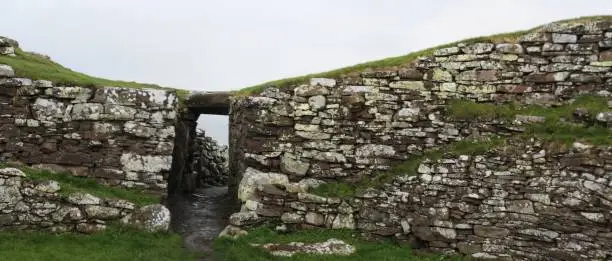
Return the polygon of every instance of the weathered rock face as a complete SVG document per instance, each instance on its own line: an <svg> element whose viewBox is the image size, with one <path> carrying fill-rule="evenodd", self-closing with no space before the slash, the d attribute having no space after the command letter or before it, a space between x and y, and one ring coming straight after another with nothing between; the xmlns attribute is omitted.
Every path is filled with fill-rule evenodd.
<svg viewBox="0 0 612 261"><path fill-rule="evenodd" d="M62 170L73 174L90 176L106 184L130 187L138 187L163 190L166 186L166 180L171 166L173 145L175 135L174 124L177 112L177 95L171 91L152 89L133 89L112 87L96 88L56 85L48 81L15 78L12 68L7 65L0 65L0 161L18 161L28 164ZM4 45L8 42L0 39L0 53Z"/></svg>
<svg viewBox="0 0 612 261"><path fill-rule="evenodd" d="M146 231L154 231L167 230L169 222L169 212L165 207L158 205L145 206L141 208L136 207L134 203L119 199L101 198L87 193L77 192L70 194L64 198L57 193L62 189L57 181L31 181L26 179L26 174L16 168L0 168L0 219L0 230L7 229L59 231L69 231L85 233L91 233L104 230L109 222L118 221L122 219L129 220L129 224Z"/></svg>
<svg viewBox="0 0 612 261"><path fill-rule="evenodd" d="M230 122L230 161L235 194L241 194L242 211L229 219L234 228L255 225L272 218L298 227L319 226L334 228L352 228L387 236L412 236L425 243L429 248L467 254L478 258L501 257L538 258L546 256L575 255L577 259L601 259L609 255L610 207L606 198L610 185L610 148L598 147L590 151L549 152L536 142L528 141L515 145L516 150L527 154L514 154L468 155L422 166L418 176L396 180L381 191L375 191L347 200L323 198L305 193L308 186L323 181L355 182L428 150L468 138L498 135L507 136L523 131L525 122L543 122L544 118L527 115L518 116L514 122L494 119L456 120L447 116L449 102L457 99L488 103L513 103L551 106L569 103L581 93L606 97L611 105L612 65L609 54L612 50L612 23L605 21L574 25L551 25L522 37L518 43L469 43L436 50L432 56L422 57L409 66L387 70L367 71L334 79L311 79L310 83L294 86L290 89L267 89L257 97L236 98L232 102ZM561 160L575 157L596 159L597 165L585 165ZM610 128L608 111L595 115L596 123ZM571 231L555 225L559 220L570 223ZM562 203L576 197L577 208ZM583 179L583 172L593 176L593 180ZM265 185L265 180L273 181L273 186ZM460 164L452 169L445 164ZM555 206L542 205L548 200Z"/></svg>
<svg viewBox="0 0 612 261"><path fill-rule="evenodd" d="M193 151L192 167L191 167L193 174L192 174L197 181L199 187L212 186L226 186L228 181L228 174L229 170L228 163L228 147L219 145L215 140L210 137L206 136L204 130L197 130L194 142L195 147Z"/></svg>

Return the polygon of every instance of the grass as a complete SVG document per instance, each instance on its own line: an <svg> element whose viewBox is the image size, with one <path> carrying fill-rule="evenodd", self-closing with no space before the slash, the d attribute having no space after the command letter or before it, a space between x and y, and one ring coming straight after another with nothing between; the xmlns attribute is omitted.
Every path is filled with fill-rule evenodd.
<svg viewBox="0 0 612 261"><path fill-rule="evenodd" d="M532 123L525 126L524 136L535 136L550 141L561 141L565 143L570 143L576 141L583 141L598 145L605 145L612 144L612 136L608 127L596 124L595 117L597 114L608 110L607 98L603 97L588 95L579 96L569 104L553 107L549 107L538 105L521 106L516 104L501 104L497 105L493 104L480 103L464 100L456 100L451 102L447 109L447 116L451 119L457 121L480 121L503 120L508 121L513 119L517 115L522 115L539 116L544 117L544 123ZM588 111L588 117L575 123L573 113L580 108Z"/></svg>
<svg viewBox="0 0 612 261"><path fill-rule="evenodd" d="M246 96L256 94L269 87L274 87L282 89L305 83L311 78L335 78L370 69L376 69L380 70L389 69L397 69L397 67L404 66L411 63L421 56L432 56L435 50L448 47L455 46L459 43L467 43L465 44L480 42L503 43L516 43L520 37L528 33L536 31L546 25L543 25L527 30L471 38L426 49L414 52L401 56L393 57L372 61L351 66L330 71L283 79L268 82L244 88L235 92L235 95L242 96ZM575 23L596 20L612 20L612 16L588 16L558 21L558 23Z"/></svg>
<svg viewBox="0 0 612 261"><path fill-rule="evenodd" d="M545 122L527 124L523 133L517 134L518 138L528 139L530 137L537 137L543 140L568 145L576 141L580 141L598 145L612 145L612 136L609 128L595 123L595 117L597 113L609 110L606 97L584 95L578 97L570 104L554 107L546 107L538 105L521 106L517 104L504 104L498 105L487 103L478 103L467 100L454 100L447 107L447 116L454 121L474 121L511 120L518 114L544 117ZM322 184L315 188L310 189L310 193L327 197L339 197L343 198L352 197L357 193L366 189L376 187L390 182L396 177L402 175L416 175L418 166L425 159L436 160L446 156L469 155L481 154L499 146L507 144L507 140L502 137L497 137L492 139L477 141L467 139L424 152L421 156L415 157L392 167L390 171L378 172L372 177L368 176L353 184L341 182L331 182ZM589 114L585 122L572 122L574 111L579 108L585 109Z"/></svg>
<svg viewBox="0 0 612 261"><path fill-rule="evenodd" d="M0 64L10 65L14 69L16 76L20 77L29 78L35 80L50 80L57 86L72 86L95 87L110 86L131 88L140 89L144 88L163 89L176 91L179 99L184 99L189 93L189 91L162 87L158 85L124 81L119 81L111 80L90 76L67 68L51 60L32 54L23 51L16 47L15 53L16 57L6 56L0 56Z"/></svg>
<svg viewBox="0 0 612 261"><path fill-rule="evenodd" d="M272 229L263 227L251 230L248 235L240 237L234 240L227 238L219 238L214 241L213 246L215 260L220 261L272 261L276 260L297 261L340 261L344 260L359 261L370 261L374 260L389 261L419 261L434 260L438 261L447 260L462 260L457 256L450 257L438 255L416 256L409 246L399 244L391 240L379 241L369 241L364 239L357 235L355 231L345 230L331 230L319 229L300 231L284 234L275 233ZM250 246L251 243L263 244L264 243L270 243L309 242L309 243L326 241L331 238L340 239L356 247L356 253L350 256L313 255L309 254L297 254L292 257L277 257L273 256L261 248Z"/></svg>
<svg viewBox="0 0 612 261"><path fill-rule="evenodd" d="M487 121L496 120L511 120L516 115L527 115L542 116L550 120L561 119L572 119L574 111L579 108L586 109L591 115L591 120L593 120L596 114L608 110L607 98L605 97L590 95L582 95L575 98L571 103L560 106L550 107L539 105L531 105L525 106L515 103L503 104L483 103L479 103L468 100L454 100L449 103L447 111L450 118L457 121L465 121L482 120Z"/></svg>
<svg viewBox="0 0 612 261"><path fill-rule="evenodd" d="M57 234L46 232L38 232L10 231L0 232L0 255L2 260L9 261L80 261L84 260L93 261L134 261L138 260L147 261L171 261L179 260L183 261L198 260L195 255L182 247L182 241L179 235L171 233L149 233L127 228L122 228L110 226L104 231L89 235L65 233Z"/></svg>
<svg viewBox="0 0 612 261"><path fill-rule="evenodd" d="M60 196L66 197L71 194L77 192L85 192L100 197L119 199L127 200L139 206L141 206L160 203L160 198L158 195L154 195L143 190L105 186L98 183L93 179L85 177L77 177L67 173L59 173L43 170L39 170L27 167L19 167L27 175L26 179L35 181L54 180L60 184L61 189L59 192ZM0 164L0 167L6 167L7 165Z"/></svg>

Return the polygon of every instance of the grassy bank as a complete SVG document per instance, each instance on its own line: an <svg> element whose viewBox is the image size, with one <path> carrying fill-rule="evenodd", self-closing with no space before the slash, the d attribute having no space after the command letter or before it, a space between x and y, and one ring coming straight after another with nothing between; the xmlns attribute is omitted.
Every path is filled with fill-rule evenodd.
<svg viewBox="0 0 612 261"><path fill-rule="evenodd" d="M29 78L35 80L48 80L53 82L57 86L72 86L95 87L110 86L132 88L139 89L146 88L163 89L176 91L179 98L183 99L188 95L189 91L164 87L154 84L150 84L134 82L111 80L87 75L83 73L77 72L63 66L51 60L24 51L18 48L16 48L14 57L8 56L0 56L0 64L5 64L10 66L14 69L16 76L20 77Z"/></svg>
<svg viewBox="0 0 612 261"><path fill-rule="evenodd" d="M182 247L182 241L179 235L168 233L148 233L122 228L109 228L105 231L90 235L76 234L53 234L46 232L0 232L0 259L7 261L109 261L134 261L138 260L147 261L182 261L197 260L196 256Z"/></svg>
<svg viewBox="0 0 612 261"><path fill-rule="evenodd" d="M278 260L287 261L341 261L345 260L356 261L371 261L375 260L388 261L423 261L462 260L458 257L449 257L438 255L417 256L407 245L401 245L390 240L380 241L369 241L362 238L353 231L345 230L326 230L322 229L299 231L286 234L279 234L268 228L259 228L249 231L249 234L234 240L227 238L219 238L213 243L214 255L216 261L270 261ZM356 248L356 253L350 256L328 256L301 254L297 254L292 257L279 257L273 256L261 248L251 246L250 244L276 243L303 242L309 243L326 241L331 238L341 239L352 245Z"/></svg>
<svg viewBox="0 0 612 261"><path fill-rule="evenodd" d="M426 49L410 53L405 55L367 62L330 71L289 78L272 81L244 88L236 92L236 94L245 96L259 93L268 87L285 88L296 85L305 83L311 78L321 77L322 78L338 78L344 75L349 75L361 72L367 70L377 70L392 69L410 64L419 57L424 56L432 56L435 50L448 47L455 46L459 43L475 43L480 42L503 43L514 43L518 41L520 37L528 33L536 31L544 26L537 26L537 27L527 30L499 34L488 36L483 36L471 38ZM612 16L588 16L558 21L555 22L562 23L576 23L597 20L612 20Z"/></svg>

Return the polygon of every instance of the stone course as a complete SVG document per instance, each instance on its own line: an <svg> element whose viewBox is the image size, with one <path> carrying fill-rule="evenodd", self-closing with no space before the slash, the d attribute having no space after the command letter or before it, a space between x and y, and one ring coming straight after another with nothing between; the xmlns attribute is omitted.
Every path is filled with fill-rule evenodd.
<svg viewBox="0 0 612 261"><path fill-rule="evenodd" d="M113 87L99 87L67 86L44 80L34 80L15 77L14 69L7 65L0 64L0 161L18 161L26 164L66 171L76 175L82 175L92 177L105 184L121 186L164 190L171 166L175 132L174 125L177 115L178 101L175 91L152 89L136 89ZM0 37L0 54L9 45L10 41Z"/></svg>
<svg viewBox="0 0 612 261"><path fill-rule="evenodd" d="M162 205L151 205L140 208L133 203L122 199L101 198L87 193L75 192L64 197L59 194L61 187L57 181L51 180L30 180L22 170L11 168L0 168L0 230L12 229L25 230L43 230L57 232L69 231L73 232L92 233L105 229L110 222L117 221L147 231L167 231L170 221L169 211Z"/></svg>
<svg viewBox="0 0 612 261"><path fill-rule="evenodd" d="M434 250L466 254L477 258L540 259L549 256L562 260L598 260L610 258L610 174L610 148L579 143L570 151L551 151L539 140L525 140L507 148L516 150L516 154L500 151L482 155L463 155L421 165L417 176L400 178L385 187L350 199L326 198L307 193L310 186L332 181L354 183L435 148L469 138L492 136L509 136L523 132L525 123L545 121L541 116L517 115L513 121L494 119L457 120L449 117L448 104L457 99L491 104L514 103L525 105L557 106L570 103L577 97L586 94L608 99L608 110L596 115L594 124L612 127L609 115L612 111L612 41L612 21L594 21L573 24L552 24L524 35L517 42L495 43L461 43L434 51L432 55L419 58L409 65L387 69L367 70L332 79L314 78L308 83L280 89L271 87L254 97L237 97L232 100L230 120L230 170L237 184L229 184L242 203L242 211L230 216L231 228L226 230L238 233L237 227L249 227L271 219L299 228L312 226L357 229L379 235L405 238ZM590 158L594 165L581 163L582 158Z"/></svg>

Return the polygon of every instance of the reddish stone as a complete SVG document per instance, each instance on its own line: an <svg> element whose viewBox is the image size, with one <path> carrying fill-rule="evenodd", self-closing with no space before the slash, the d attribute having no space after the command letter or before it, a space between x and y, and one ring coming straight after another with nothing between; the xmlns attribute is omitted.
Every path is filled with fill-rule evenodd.
<svg viewBox="0 0 612 261"><path fill-rule="evenodd" d="M477 71L477 80L480 81L495 81L499 78L497 78L497 73L499 73L495 70L480 70L482 71Z"/></svg>
<svg viewBox="0 0 612 261"><path fill-rule="evenodd" d="M608 51L601 52L599 56L599 60L602 61L612 61L612 50L608 50Z"/></svg>
<svg viewBox="0 0 612 261"><path fill-rule="evenodd" d="M532 92L533 90L534 89L530 86L524 85L504 85L499 89L497 89L501 92L508 93L523 93Z"/></svg>

